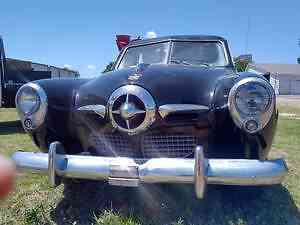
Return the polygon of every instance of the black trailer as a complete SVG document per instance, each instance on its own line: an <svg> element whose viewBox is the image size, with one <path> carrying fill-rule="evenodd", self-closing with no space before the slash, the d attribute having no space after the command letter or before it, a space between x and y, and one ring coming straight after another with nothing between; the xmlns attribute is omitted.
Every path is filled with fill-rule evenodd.
<svg viewBox="0 0 300 225"><path fill-rule="evenodd" d="M63 77L63 73L68 77L78 77L79 73L76 71L69 70L65 68L59 68L42 64L34 63L28 61L18 60L6 58L5 53L4 47L3 40L0 35L0 88L0 107L8 108L15 107L15 96L19 88L24 84L31 81L35 80L51 78L58 78ZM44 69L39 69L35 70L32 65L39 67Z"/></svg>

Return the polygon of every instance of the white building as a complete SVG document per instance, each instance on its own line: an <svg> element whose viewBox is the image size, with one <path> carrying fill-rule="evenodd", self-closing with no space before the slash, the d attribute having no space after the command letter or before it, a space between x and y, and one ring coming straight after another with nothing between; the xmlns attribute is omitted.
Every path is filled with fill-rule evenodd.
<svg viewBox="0 0 300 225"><path fill-rule="evenodd" d="M300 93L300 64L249 64L247 70L251 72L262 73L270 73L270 81L272 84L277 94L284 95L299 95Z"/></svg>

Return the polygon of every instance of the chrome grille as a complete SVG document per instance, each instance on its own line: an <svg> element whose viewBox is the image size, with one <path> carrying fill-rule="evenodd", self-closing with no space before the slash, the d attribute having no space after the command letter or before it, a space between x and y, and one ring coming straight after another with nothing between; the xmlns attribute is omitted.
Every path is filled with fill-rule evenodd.
<svg viewBox="0 0 300 225"><path fill-rule="evenodd" d="M172 158L179 157L187 157L194 154L193 153L197 144L197 139L195 136L187 135L148 135L144 137L143 144L143 156L146 158L168 157Z"/></svg>
<svg viewBox="0 0 300 225"><path fill-rule="evenodd" d="M90 144L95 148L97 155L113 156L117 156L139 158L154 158L163 157L176 158L180 157L184 158L186 157L193 156L197 143L197 137L193 135L179 134L149 134L132 139L136 139L134 144L129 137L118 134L110 134L94 135L90 136Z"/></svg>
<svg viewBox="0 0 300 225"><path fill-rule="evenodd" d="M134 147L129 141L128 139L121 135L117 134L105 134L101 135L91 135L90 138L90 142L95 149L97 154L107 156L111 156L130 157L136 157L136 151Z"/></svg>

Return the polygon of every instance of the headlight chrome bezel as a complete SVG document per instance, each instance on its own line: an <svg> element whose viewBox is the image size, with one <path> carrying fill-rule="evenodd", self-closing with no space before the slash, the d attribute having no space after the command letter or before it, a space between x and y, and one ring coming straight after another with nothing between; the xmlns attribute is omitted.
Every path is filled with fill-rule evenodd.
<svg viewBox="0 0 300 225"><path fill-rule="evenodd" d="M21 91L17 93L16 98L16 106L17 106L19 111L25 115L30 115L34 113L39 109L41 102L39 95L36 90L37 89L30 87L28 84L26 87L21 90ZM21 99L24 94L25 91L30 91L33 97L34 94L36 99L36 104L30 109L28 111L24 109L21 105L22 101Z"/></svg>
<svg viewBox="0 0 300 225"><path fill-rule="evenodd" d="M39 85L35 83L30 82L25 84L18 90L18 91L15 98L16 108L20 117L24 129L28 131L33 130L39 127L44 122L47 111L48 105L47 96L43 88ZM38 99L38 103L37 104L33 109L28 112L24 112L19 105L20 97L24 91L29 88L32 89L36 94Z"/></svg>
<svg viewBox="0 0 300 225"><path fill-rule="evenodd" d="M242 79L235 84L231 89L229 93L228 100L228 105L230 113L235 124L240 128L244 130L249 133L256 133L263 129L267 124L270 120L273 114L275 107L276 103L275 94L274 90L270 83L262 78L256 77L249 77ZM243 85L247 85L250 83L258 85L259 85L264 87L268 93L270 101L268 104L268 106L265 110L260 113L256 114L245 114L239 111L236 101L236 96L238 92ZM250 121L253 120L258 124L257 129L251 131L246 128L246 123Z"/></svg>

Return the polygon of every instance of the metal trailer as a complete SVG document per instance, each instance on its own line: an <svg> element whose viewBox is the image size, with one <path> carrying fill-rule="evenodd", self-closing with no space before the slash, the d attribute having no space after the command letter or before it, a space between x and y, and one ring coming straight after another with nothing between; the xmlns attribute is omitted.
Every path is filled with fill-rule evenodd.
<svg viewBox="0 0 300 225"><path fill-rule="evenodd" d="M6 58L5 53L4 47L3 40L0 35L0 99L0 107L10 108L15 106L15 96L19 88L24 84L28 82L41 79L58 78L74 78L79 77L79 72L75 71L64 68L60 68L53 66L21 60Z"/></svg>

